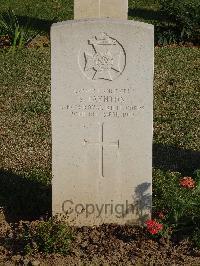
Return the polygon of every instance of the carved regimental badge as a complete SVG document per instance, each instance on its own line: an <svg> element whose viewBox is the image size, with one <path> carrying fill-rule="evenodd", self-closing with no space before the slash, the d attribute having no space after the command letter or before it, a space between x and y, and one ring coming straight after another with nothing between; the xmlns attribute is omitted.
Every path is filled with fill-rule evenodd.
<svg viewBox="0 0 200 266"><path fill-rule="evenodd" d="M123 46L116 40L105 33L101 33L93 38L88 40L86 44L80 52L79 57L79 64L82 71L84 75L88 78L92 80L103 80L112 81L119 77L123 72L125 68L126 62L126 55Z"/></svg>

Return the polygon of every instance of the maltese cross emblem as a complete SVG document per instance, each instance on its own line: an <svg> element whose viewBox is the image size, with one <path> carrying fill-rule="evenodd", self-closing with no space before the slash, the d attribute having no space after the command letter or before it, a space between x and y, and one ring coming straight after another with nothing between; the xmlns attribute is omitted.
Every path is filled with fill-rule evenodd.
<svg viewBox="0 0 200 266"><path fill-rule="evenodd" d="M103 80L112 81L121 75L124 70L125 66L125 53L123 48L121 44L116 40L110 37L106 33L102 33L88 41L88 49L83 54L84 59L83 62L82 69L85 75L89 78L93 80Z"/></svg>

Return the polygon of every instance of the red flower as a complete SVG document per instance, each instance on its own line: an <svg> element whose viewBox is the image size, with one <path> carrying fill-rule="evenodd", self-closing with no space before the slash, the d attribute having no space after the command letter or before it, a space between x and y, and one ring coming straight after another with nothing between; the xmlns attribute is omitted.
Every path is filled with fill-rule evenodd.
<svg viewBox="0 0 200 266"><path fill-rule="evenodd" d="M159 223L155 220L147 220L145 223L147 227L148 232L152 234L153 235L154 235L160 232L161 230L162 232L163 226L164 225Z"/></svg>
<svg viewBox="0 0 200 266"><path fill-rule="evenodd" d="M190 189L194 188L196 184L194 180L193 181L192 177L184 177L180 179L180 184L179 182L180 186L181 186L185 188L189 188Z"/></svg>

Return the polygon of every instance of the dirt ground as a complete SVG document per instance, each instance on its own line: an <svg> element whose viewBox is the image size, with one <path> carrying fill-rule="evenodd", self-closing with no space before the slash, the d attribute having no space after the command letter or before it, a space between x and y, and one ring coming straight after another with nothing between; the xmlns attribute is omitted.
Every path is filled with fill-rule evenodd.
<svg viewBox="0 0 200 266"><path fill-rule="evenodd" d="M53 265L57 266L68 265L147 265L200 265L200 250L195 249L188 240L173 239L173 241L168 241L163 239L155 240L149 239L144 229L139 227L131 226L107 225L103 225L99 227L92 227L72 228L74 239L71 246L69 254L65 256L54 254L47 256L43 254L37 254L33 256L23 254L23 250L20 248L20 244L15 241L15 233L16 227L20 225L20 223L13 225L6 222L3 216L0 219L0 265L4 266L19 265L35 266L40 265ZM12 240L9 246L7 245L8 239ZM32 223L26 222L28 226Z"/></svg>

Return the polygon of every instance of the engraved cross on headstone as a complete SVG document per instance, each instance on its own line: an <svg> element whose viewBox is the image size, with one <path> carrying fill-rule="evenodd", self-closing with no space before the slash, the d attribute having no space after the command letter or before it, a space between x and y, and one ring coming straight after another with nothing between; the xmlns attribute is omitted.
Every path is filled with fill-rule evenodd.
<svg viewBox="0 0 200 266"><path fill-rule="evenodd" d="M109 146L113 146L118 148L119 150L119 140L111 142L105 142L104 139L104 123L101 123L99 129L99 141L97 142L92 142L85 139L84 140L84 145L99 145L99 163L99 171L101 176L104 177L104 147Z"/></svg>

